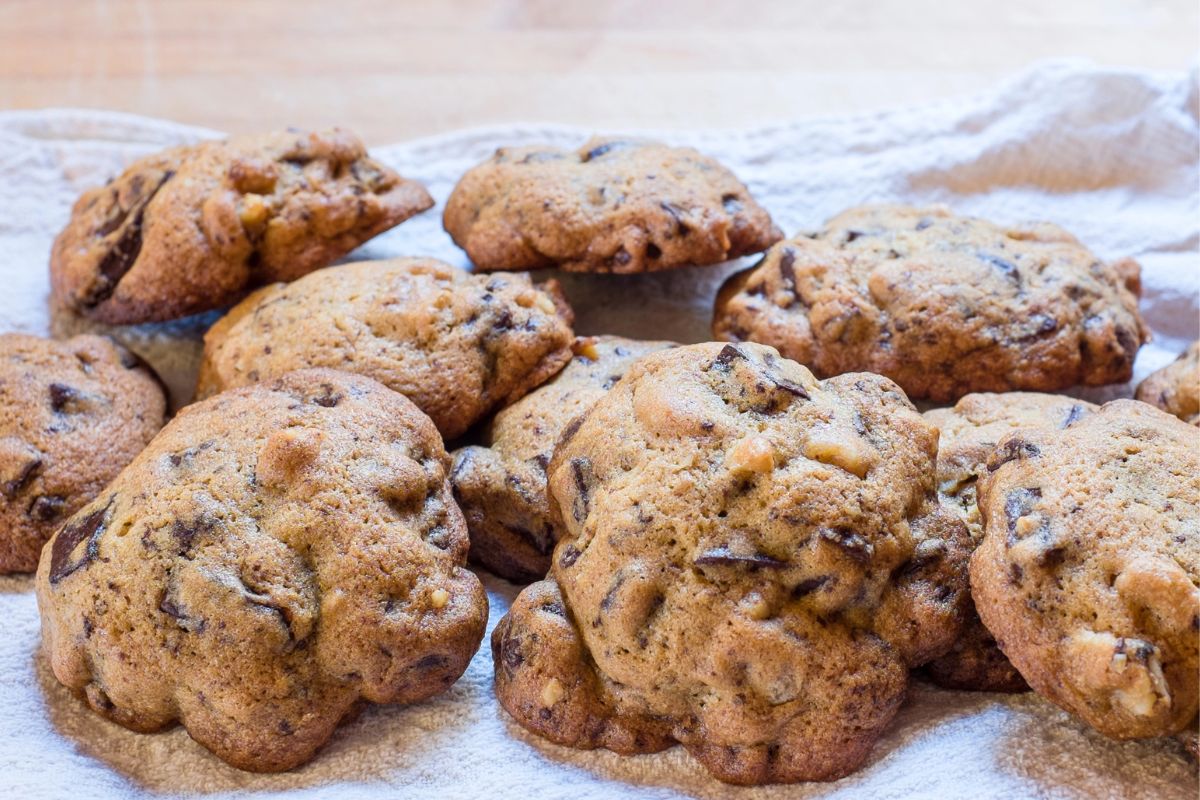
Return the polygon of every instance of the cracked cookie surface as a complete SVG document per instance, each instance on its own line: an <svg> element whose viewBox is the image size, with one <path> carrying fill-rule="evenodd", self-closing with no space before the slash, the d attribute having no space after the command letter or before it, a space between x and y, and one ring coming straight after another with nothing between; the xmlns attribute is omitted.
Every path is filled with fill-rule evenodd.
<svg viewBox="0 0 1200 800"><path fill-rule="evenodd" d="M478 579L465 568L467 532L446 480L449 458L432 423L409 401L370 379L330 370L305 370L266 384L234 390L185 408L99 496L70 519L43 551L36 583L45 650L56 677L102 715L135 731L153 731L179 720L193 738L233 765L256 771L286 770L307 761L360 702L413 703L444 691L461 675L483 636L487 601Z"/></svg>
<svg viewBox="0 0 1200 800"><path fill-rule="evenodd" d="M498 413L488 424L480 444L455 450L451 481L456 499L465 516L471 539L471 558L505 579L527 583L545 576L549 568L551 551L562 534L550 514L545 475L557 440L570 421L608 391L634 362L648 354L674 345L667 342L647 342L604 336L578 339L573 347L574 359L550 381Z"/></svg>
<svg viewBox="0 0 1200 800"><path fill-rule="evenodd" d="M712 328L717 339L768 343L823 376L861 370L882 374L896 381L910 397L949 403L968 393L1020 390L1053 391L1073 386L1128 382L1137 351L1149 333L1137 310L1141 269L1129 258L1105 264L1065 230L1047 223L1005 228L980 219L957 216L940 207L868 206L843 212L812 237L798 236L775 245L758 265L731 277L718 294Z"/></svg>
<svg viewBox="0 0 1200 800"><path fill-rule="evenodd" d="M553 281L535 287L527 275L473 275L432 259L413 258L348 264L319 271L291 283L265 287L245 299L207 332L197 392L199 398L305 367L331 367L366 375L412 399L434 422L446 440L457 437L492 410L512 402L559 371L571 358L570 312Z"/></svg>
<svg viewBox="0 0 1200 800"><path fill-rule="evenodd" d="M984 531L977 498L978 480L985 474L988 460L1000 439L1017 429L1062 430L1096 409L1095 405L1066 396L1023 392L999 394L972 394L961 399L953 408L935 409L924 413L925 419L940 429L937 474L938 490L944 507L958 514L967 526L973 549L983 541ZM926 669L935 682L945 687L986 691L1025 691L1029 686L996 645L994 638L979 619L972 606L960 638L947 654L929 663Z"/></svg>
<svg viewBox="0 0 1200 800"><path fill-rule="evenodd" d="M98 322L125 324L172 319L228 305L255 286L294 279L337 260L367 240L433 205L426 189L369 157L361 141L348 131L335 129L320 133L284 132L239 137L174 148L139 160L106 185L86 191L75 204L69 222L54 242L50 265L53 301Z"/></svg>
<svg viewBox="0 0 1200 800"><path fill-rule="evenodd" d="M1110 402L1062 430L1019 430L1001 439L979 484L979 506L986 533L970 564L971 586L978 613L1001 647L1034 690L1113 738L1146 738L1178 733L1196 718L1200 665L1197 636L1200 620L1200 431L1148 405L1130 399Z"/></svg>
<svg viewBox="0 0 1200 800"><path fill-rule="evenodd" d="M503 148L464 175L448 199L444 215L444 228L478 268L488 270L557 267L568 271L634 273L716 263L765 249L783 235L734 174L713 159L690 149L637 140L592 139L575 152L547 146Z"/></svg>
<svg viewBox="0 0 1200 800"><path fill-rule="evenodd" d="M1200 426L1200 341L1192 343L1175 361L1151 374L1137 388L1135 398L1153 405L1195 426Z"/></svg>
<svg viewBox="0 0 1200 800"><path fill-rule="evenodd" d="M860 766L905 696L909 669L943 653L958 636L966 597L966 531L961 522L938 505L934 482L937 435L890 380L857 373L818 382L809 371L765 346L709 343L656 352L642 359L563 434L548 470L552 509L564 527L547 579L524 589L492 636L498 700L523 726L555 742L581 748L603 747L625 754L652 752L679 741L718 779L751 784L836 778Z"/></svg>
<svg viewBox="0 0 1200 800"><path fill-rule="evenodd" d="M0 336L0 572L33 572L44 543L69 516L94 498L112 478L142 450L164 423L167 402L157 377L136 355L106 338L84 334L62 342L9 332Z"/></svg>

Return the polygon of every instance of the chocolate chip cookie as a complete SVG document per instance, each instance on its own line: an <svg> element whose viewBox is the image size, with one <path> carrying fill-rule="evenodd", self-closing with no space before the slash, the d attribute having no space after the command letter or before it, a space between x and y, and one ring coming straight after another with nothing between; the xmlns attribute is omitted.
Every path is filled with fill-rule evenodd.
<svg viewBox="0 0 1200 800"><path fill-rule="evenodd" d="M982 542L984 534L976 493L978 480L985 473L988 460L999 440L1016 429L1059 430L1066 428L1097 408L1092 404L1061 395L1019 392L998 394L972 394L961 399L953 408L935 409L925 413L925 420L940 429L937 469L938 489L943 505L958 514L966 524L974 548ZM953 688L989 691L1025 691L1028 685L996 645L995 640L972 609L959 640L949 653L929 663L926 670L937 684Z"/></svg>
<svg viewBox="0 0 1200 800"><path fill-rule="evenodd" d="M1005 228L980 219L957 216L940 207L867 206L844 212L813 237L799 236L775 245L757 266L731 277L718 294L712 330L718 340L767 342L823 377L863 369L893 378L910 397L949 403L968 393L1020 390L1054 391L1077 384L1098 385L1129 381L1135 355L1149 333L1137 310L1140 267L1130 259L1103 263L1066 231L1047 223Z"/></svg>
<svg viewBox="0 0 1200 800"><path fill-rule="evenodd" d="M472 275L435 260L414 258L349 264L316 272L290 284L278 284L256 291L215 324L206 335L197 393L202 397L306 367L332 367L366 375L409 397L430 417L447 440L460 435L490 411L514 401L559 371L571 358L570 312L553 281L536 288L527 275Z"/></svg>
<svg viewBox="0 0 1200 800"><path fill-rule="evenodd" d="M525 397L499 412L484 430L481 443L455 451L451 480L455 497L466 518L471 540L471 558L495 573L510 580L527 583L545 576L550 565L550 554L562 532L550 516L546 491L546 471L557 440L570 421L610 389L631 365L644 355L673 345L666 342L647 342L604 336L578 339L573 348L575 357L557 376Z"/></svg>
<svg viewBox="0 0 1200 800"><path fill-rule="evenodd" d="M154 731L179 720L193 738L236 767L258 771L287 770L308 760L359 703L410 703L441 693L461 675L483 636L487 613L486 595L476 576L464 568L468 544L466 528L446 481L449 460L435 427L409 400L370 379L331 370L304 370L265 384L230 391L185 408L99 496L70 519L43 550L36 583L45 649L55 676L99 714L136 731Z"/></svg>
<svg viewBox="0 0 1200 800"><path fill-rule="evenodd" d="M1193 425L1200 426L1200 341L1192 343L1177 360L1150 375L1137 387L1136 398L1156 406Z"/></svg>
<svg viewBox="0 0 1200 800"><path fill-rule="evenodd" d="M106 338L84 334L62 342L9 332L0 336L0 572L33 572L44 543L67 518L89 501L141 451L163 425L167 406L163 390L154 373L134 354Z"/></svg>
<svg viewBox="0 0 1200 800"><path fill-rule="evenodd" d="M847 374L823 381L767 346L706 343L649 354L565 431L547 471L552 510L563 528L548 578L525 589L492 635L498 700L523 726L559 744L634 754L682 743L717 779L744 784L832 779L858 768L904 698L910 668L943 654L959 634L966 596L966 527L938 504L934 483L937 430L923 420L894 383L874 374Z"/></svg>
<svg viewBox="0 0 1200 800"><path fill-rule="evenodd" d="M294 279L336 260L367 240L433 205L425 189L369 157L361 141L348 131L335 129L320 133L284 132L233 138L171 149L139 160L107 185L85 192L74 206L69 222L54 243L50 266L53 302L97 321L119 324L167 320L231 304L252 287Z"/></svg>
<svg viewBox="0 0 1200 800"><path fill-rule="evenodd" d="M1200 431L1149 405L1131 400L1116 400L1060 430L1019 429L1000 440L979 483L979 506L986 534L971 560L971 586L979 615L1016 668L1036 691L1109 736L1122 739L1164 736L1180 732L1196 718L1200 665L1197 634L1200 622Z"/></svg>
<svg viewBox="0 0 1200 800"><path fill-rule="evenodd" d="M452 192L444 213L444 228L480 270L505 270L553 267L579 272L634 273L716 263L765 249L783 236L766 211L755 202L744 185L724 166L690 148L671 147L650 141L592 139L575 152L546 146L499 149L491 159L467 172Z"/></svg>

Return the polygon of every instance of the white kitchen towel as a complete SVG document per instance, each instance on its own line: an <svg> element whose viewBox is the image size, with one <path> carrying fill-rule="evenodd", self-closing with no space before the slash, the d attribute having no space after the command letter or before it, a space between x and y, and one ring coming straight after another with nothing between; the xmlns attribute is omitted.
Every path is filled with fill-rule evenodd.
<svg viewBox="0 0 1200 800"><path fill-rule="evenodd" d="M266 797L555 798L694 796L704 798L911 797L1196 798L1197 772L1172 741L1114 743L1031 694L1013 696L945 691L915 681L909 700L862 770L836 783L752 788L727 787L712 780L681 748L634 758L555 747L522 731L498 708L491 691L492 662L486 641L463 678L446 695L412 707L373 707L341 729L309 765L283 775L255 775L227 767L177 729L153 735L134 734L95 716L56 683L39 653L38 619L29 577L0 578L0 792L15 798L136 797L193 794ZM1197 73L1148 73L1064 62L1040 66L983 95L910 109L803 120L777 127L645 134L698 148L729 164L787 232L812 229L843 208L867 202L941 203L1002 222L1043 219L1062 224L1104 257L1133 256L1143 264L1144 312L1156 337L1137 358L1136 379L1171 360L1200 329L1200 117ZM115 113L75 110L0 113L0 329L62 334L83 327L77 320L49 318L46 262L50 246L79 191L113 176L134 157L217 133ZM735 264L641 276L564 276L565 288L578 313L578 331L694 341L706 340L714 289ZM466 260L440 228L440 207L460 174L501 145L581 143L592 131L537 124L478 129L373 149L378 158L428 186L440 206L373 241L352 256L431 255L466 266ZM197 337L211 316L169 325L110 330L147 356L168 378L177 402L185 400L194 376ZM516 588L485 575L492 606L489 629L508 607ZM1080 392L1093 400L1130 394L1130 386Z"/></svg>

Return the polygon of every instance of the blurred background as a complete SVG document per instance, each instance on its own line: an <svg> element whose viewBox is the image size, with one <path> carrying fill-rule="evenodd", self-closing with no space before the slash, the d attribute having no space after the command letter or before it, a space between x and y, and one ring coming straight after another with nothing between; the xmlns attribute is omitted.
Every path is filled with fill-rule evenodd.
<svg viewBox="0 0 1200 800"><path fill-rule="evenodd" d="M910 104L982 89L1042 58L1079 57L1110 65L1179 70L1194 65L1200 43L1200 4L1195 0L885 0L742 0L724 3L675 0L444 0L339 0L335 2L184 0L0 0L0 108L101 107L163 117L229 132L342 124L376 144L464 127L512 121L551 121L597 128L749 127L807 115Z"/></svg>

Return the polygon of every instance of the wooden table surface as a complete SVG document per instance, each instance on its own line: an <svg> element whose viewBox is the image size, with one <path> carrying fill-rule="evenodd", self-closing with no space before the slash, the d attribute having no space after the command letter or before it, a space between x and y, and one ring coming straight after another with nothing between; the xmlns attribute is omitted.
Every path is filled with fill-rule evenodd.
<svg viewBox="0 0 1200 800"><path fill-rule="evenodd" d="M787 120L800 115L914 103L983 88L1041 58L1081 57L1109 65L1180 70L1194 64L1200 44L1200 14L1196 0L884 0L740 0L724 3L675 0L421 0L341 0L323 3L288 0L109 0L0 0L0 108L83 106L127 110L239 133L281 126L347 125L375 144L473 125L511 121L554 121L594 127L740 127Z"/></svg>

